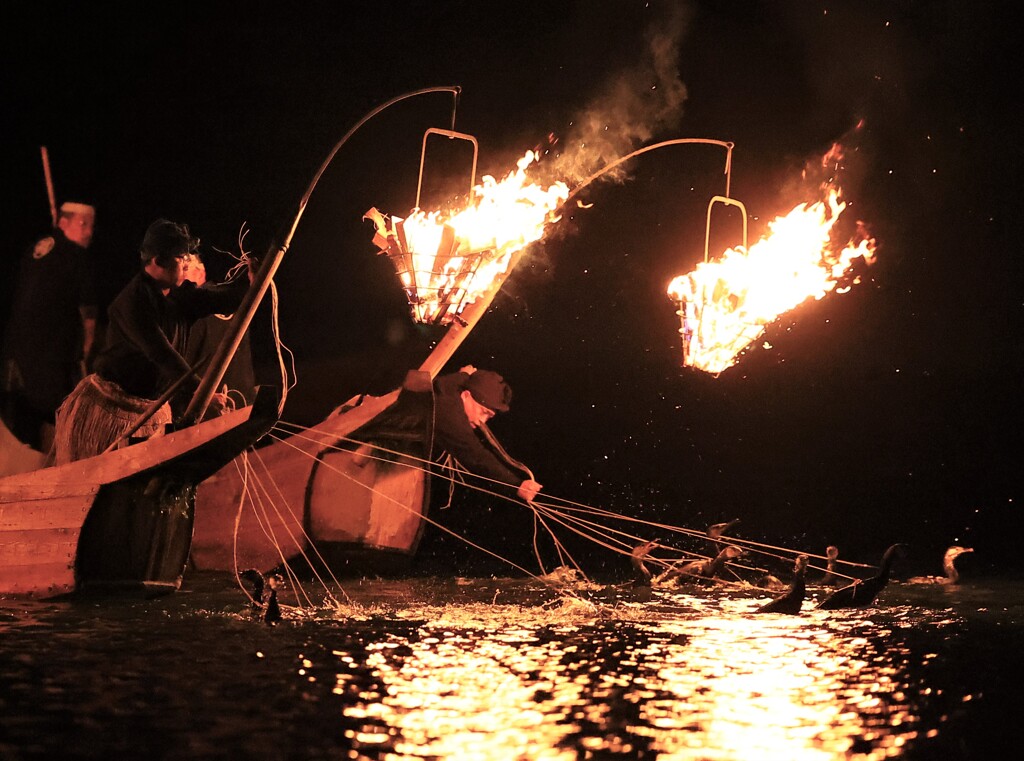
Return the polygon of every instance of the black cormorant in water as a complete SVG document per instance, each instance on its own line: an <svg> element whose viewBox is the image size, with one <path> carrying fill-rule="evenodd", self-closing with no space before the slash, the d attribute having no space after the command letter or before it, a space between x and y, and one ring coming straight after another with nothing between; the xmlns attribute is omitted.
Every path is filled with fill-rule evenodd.
<svg viewBox="0 0 1024 761"><path fill-rule="evenodd" d="M875 576L866 579L858 580L847 586L837 589L822 600L817 607L821 609L837 609L859 607L865 607L871 604L888 583L890 576L891 567L897 553L903 554L904 544L898 543L889 547L883 555L878 572Z"/></svg>
<svg viewBox="0 0 1024 761"><path fill-rule="evenodd" d="M794 577L787 591L783 594L757 609L754 613L775 613L798 614L801 609L806 590L805 573L809 558L804 553L796 557L794 565Z"/></svg>
<svg viewBox="0 0 1024 761"><path fill-rule="evenodd" d="M283 583L283 578L278 574L272 574L267 578L259 571L255 569L250 569L241 572L240 576L252 585L251 596L251 610L254 618L272 624L282 620L282 615L277 596L277 590Z"/></svg>
<svg viewBox="0 0 1024 761"><path fill-rule="evenodd" d="M943 564L944 576L925 576L913 577L907 580L907 583L914 584L942 584L955 585L959 583L960 576L955 564L956 559L961 555L965 553L973 552L973 548L967 548L955 545L948 548L943 557Z"/></svg>
<svg viewBox="0 0 1024 761"><path fill-rule="evenodd" d="M716 555L721 551L725 544L720 538L741 521L737 518L729 521L710 525L706 531L710 546L712 555Z"/></svg>

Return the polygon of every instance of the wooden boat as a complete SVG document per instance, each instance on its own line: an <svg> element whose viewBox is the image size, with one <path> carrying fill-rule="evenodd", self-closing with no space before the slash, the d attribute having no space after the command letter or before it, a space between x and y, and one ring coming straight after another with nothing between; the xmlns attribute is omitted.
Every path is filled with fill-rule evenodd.
<svg viewBox="0 0 1024 761"><path fill-rule="evenodd" d="M253 405L223 416L200 422L288 248L317 183L342 145L366 122L385 109L408 98L431 93L449 93L458 98L460 87L431 87L396 96L369 112L334 145L309 183L280 239L268 252L216 352L176 431L144 442L57 467L39 467L42 455L24 450L12 436L0 437L0 445L9 445L0 462L8 470L0 472L0 595L56 596L88 589L134 589L152 593L169 592L179 588L192 547L197 487L212 474L227 467L272 428L282 412L284 383L260 387ZM361 415L375 408L369 403Z"/></svg>
<svg viewBox="0 0 1024 761"><path fill-rule="evenodd" d="M430 477L425 464L433 458L430 414L405 414L414 410L428 410L433 401L431 383L484 313L519 258L514 255L505 275L496 279L490 291L465 308L418 369L410 370L402 386L382 396L358 396L336 409L314 427L278 438L250 454L241 456L199 485L191 560L197 569L224 570L255 568L265 572L300 559L324 565L336 574L378 572L401 569L417 550L430 502ZM404 422L410 417L428 421L417 428Z"/></svg>
<svg viewBox="0 0 1024 761"><path fill-rule="evenodd" d="M174 591L180 586L191 545L196 485L267 432L278 417L279 390L265 385L253 406L133 445L60 466L37 469L0 479L0 595L28 595L46 598L83 590L118 589L157 594Z"/></svg>
<svg viewBox="0 0 1024 761"><path fill-rule="evenodd" d="M51 467L32 467L32 457L21 451L6 459L22 472L0 477L0 594L51 597L85 590L114 589L161 593L179 588L191 547L196 485L264 436L277 420L283 407L282 386L263 385L253 405L209 420L201 420L288 247L290 232L284 243L263 260L184 415L173 432L78 461ZM154 411L174 391L174 386L150 408Z"/></svg>

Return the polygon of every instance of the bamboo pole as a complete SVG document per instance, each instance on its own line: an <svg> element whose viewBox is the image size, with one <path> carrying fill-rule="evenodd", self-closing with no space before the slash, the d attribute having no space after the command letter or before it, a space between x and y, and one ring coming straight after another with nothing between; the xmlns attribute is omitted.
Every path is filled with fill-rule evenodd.
<svg viewBox="0 0 1024 761"><path fill-rule="evenodd" d="M56 199L47 146L40 146L41 155L44 175L47 191L52 223L56 228L58 218L57 214Z"/></svg>
<svg viewBox="0 0 1024 761"><path fill-rule="evenodd" d="M490 306L494 298L517 264L522 254L521 250L511 254L509 264L504 273L495 277L490 289L464 308L461 314L452 321L448 329L418 369L429 374L433 380L438 374Z"/></svg>
<svg viewBox="0 0 1024 761"><path fill-rule="evenodd" d="M339 150L358 129L383 110L403 100L423 94L449 92L454 95L456 107L461 86L443 86L426 88L406 93L395 97L375 108L354 125L334 146L320 166L299 202L290 224L283 235L280 244L273 244L263 259L250 287L233 317L226 333L215 351L211 363L182 418L182 425L194 424L203 417L241 341L285 254L290 247L293 236L308 204L309 199L319 180Z"/></svg>

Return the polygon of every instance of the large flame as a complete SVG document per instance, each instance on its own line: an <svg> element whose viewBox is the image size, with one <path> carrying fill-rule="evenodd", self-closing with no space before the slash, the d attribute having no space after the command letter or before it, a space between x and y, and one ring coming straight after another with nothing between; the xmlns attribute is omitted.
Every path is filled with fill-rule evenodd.
<svg viewBox="0 0 1024 761"><path fill-rule="evenodd" d="M545 187L527 180L527 169L540 155L530 150L517 163L517 168L500 181L487 174L474 188L465 207L453 212L414 210L407 218L393 217L389 220L374 208L365 215L374 222L378 230L374 240L380 249L391 257L408 296L413 317L418 322L450 322L462 309L491 288L496 278L505 273L514 254L542 237L547 226L558 220L557 210L568 197L568 186L561 181Z"/></svg>
<svg viewBox="0 0 1024 761"><path fill-rule="evenodd" d="M819 299L835 289L859 257L869 264L874 260L875 240L864 236L839 248L831 241L833 227L846 207L838 188L826 185L826 200L797 205L791 212L770 222L767 234L746 250L742 246L727 250L719 259L700 263L691 273L674 278L668 288L668 294L680 304L685 365L717 374L735 364L740 353L762 334L768 324L810 298Z"/></svg>

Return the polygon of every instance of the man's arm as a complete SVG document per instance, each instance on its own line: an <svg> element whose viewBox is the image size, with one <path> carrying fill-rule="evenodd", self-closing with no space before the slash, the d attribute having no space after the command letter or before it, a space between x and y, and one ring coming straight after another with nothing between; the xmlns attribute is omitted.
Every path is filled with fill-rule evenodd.
<svg viewBox="0 0 1024 761"><path fill-rule="evenodd" d="M175 349L159 325L159 319L152 305L144 305L137 302L126 306L115 303L110 312L111 321L116 321L119 328L128 339L133 344L168 377L177 378L189 371L190 367L188 363Z"/></svg>

